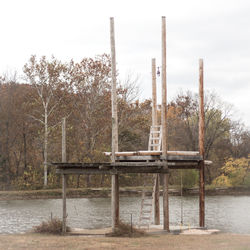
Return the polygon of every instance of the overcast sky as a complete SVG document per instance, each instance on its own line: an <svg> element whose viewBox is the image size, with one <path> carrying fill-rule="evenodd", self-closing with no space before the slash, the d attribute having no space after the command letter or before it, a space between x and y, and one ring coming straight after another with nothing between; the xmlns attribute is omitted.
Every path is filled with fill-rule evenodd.
<svg viewBox="0 0 250 250"><path fill-rule="evenodd" d="M0 51L0 74L9 71L16 71L22 74L22 68L32 54L39 56L45 55L49 57L53 54L58 60L67 61L72 58L78 62L84 57L93 57L98 54L110 53L109 26L109 17L113 16L115 20L115 33L118 70L123 80L129 72L140 76L141 98L151 98L151 58L156 57L158 67L161 61L161 16L166 16L167 28L167 71L168 99L173 98L180 89L198 91L198 58L204 58L204 78L205 90L215 91L225 101L235 105L235 118L240 118L246 125L250 126L250 6L249 0L174 0L143 1L135 0L92 0L88 1L80 0L1 0L0 5L1 14L0 19L1 30Z"/></svg>

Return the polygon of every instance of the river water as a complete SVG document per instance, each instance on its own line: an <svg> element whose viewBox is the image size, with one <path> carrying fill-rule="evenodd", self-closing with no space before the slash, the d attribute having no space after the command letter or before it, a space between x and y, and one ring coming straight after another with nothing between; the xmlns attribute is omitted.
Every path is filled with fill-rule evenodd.
<svg viewBox="0 0 250 250"><path fill-rule="evenodd" d="M52 216L62 217L62 200L58 199L42 199L38 200L22 200L0 201L0 234L9 234L25 232L31 230L33 226L39 225L41 221L48 220ZM224 232L238 233L245 234L250 234L250 196L233 196L207 196L205 201L206 207L206 219L205 223L208 229L218 229ZM77 199L67 199L67 210L68 216L67 218L69 226L76 228L83 228L88 229L108 227L111 223L110 198L81 198ZM185 226L199 226L199 202L198 197L194 196L182 197L183 205L183 221ZM123 221L130 222L131 216L134 224L138 221L141 200L140 197L120 197L120 216ZM179 226L181 222L181 197L177 196L170 196L169 205L170 203L170 226ZM161 214L161 224L162 222L162 212ZM162 206L162 198L160 201Z"/></svg>

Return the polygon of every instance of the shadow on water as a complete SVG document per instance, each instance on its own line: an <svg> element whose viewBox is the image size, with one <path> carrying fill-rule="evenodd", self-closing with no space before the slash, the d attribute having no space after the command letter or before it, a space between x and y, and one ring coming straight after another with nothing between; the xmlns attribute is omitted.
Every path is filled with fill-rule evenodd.
<svg viewBox="0 0 250 250"><path fill-rule="evenodd" d="M52 215L61 218L62 214L62 200L58 199L45 199L43 200L26 200L0 201L0 233L21 233L32 229L32 227L41 223L41 221L48 220ZM250 233L250 214L248 210L250 206L250 196L208 196L206 199L206 227L219 229L224 232L241 233ZM76 228L86 228L90 229L108 227L111 223L110 198L82 198L80 199L67 199L67 205L68 221L70 226ZM120 197L120 215L122 220L129 223L132 215L133 219L133 223L137 223L140 210L140 197ZM199 212L199 204L198 197L194 196L183 197L183 215L184 225L189 226L198 226ZM170 225L179 226L181 219L181 198L177 196L171 196L169 201L170 205ZM162 221L162 212L161 214L161 223ZM159 201L162 203L162 199Z"/></svg>

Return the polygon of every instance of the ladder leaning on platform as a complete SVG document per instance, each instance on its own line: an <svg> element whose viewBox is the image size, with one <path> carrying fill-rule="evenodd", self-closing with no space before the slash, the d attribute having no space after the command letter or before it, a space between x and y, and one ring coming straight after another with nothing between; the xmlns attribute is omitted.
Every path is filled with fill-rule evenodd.
<svg viewBox="0 0 250 250"><path fill-rule="evenodd" d="M148 151L159 151L161 150L162 136L161 126L160 125L158 126L151 126L150 130L149 141L148 147Z"/></svg>
<svg viewBox="0 0 250 250"><path fill-rule="evenodd" d="M152 178L147 178L146 174L144 177L144 183L142 192L141 207L139 221L139 227L148 227L148 229L152 221L152 217L154 200L154 194L156 187L156 175L154 175L153 180L153 187L152 191L150 195L148 195L148 192L147 187L152 185ZM160 151L161 149L162 137L161 126L151 126L150 131L148 149L148 151Z"/></svg>

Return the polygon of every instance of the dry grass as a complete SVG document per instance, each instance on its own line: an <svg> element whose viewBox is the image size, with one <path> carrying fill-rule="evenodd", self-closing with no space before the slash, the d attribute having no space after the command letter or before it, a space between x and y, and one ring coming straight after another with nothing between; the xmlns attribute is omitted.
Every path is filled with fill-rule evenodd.
<svg viewBox="0 0 250 250"><path fill-rule="evenodd" d="M136 238L102 237L67 236L44 235L38 234L26 234L22 235L0 235L0 249L6 249L10 250L15 249L34 249L38 250L45 249L62 249L66 250L93 249L117 249L121 250L136 249L151 250L155 249L160 250L178 250L176 249L187 250L201 249L204 250L236 250L240 249L245 250L250 249L250 235L219 234L211 235L159 235Z"/></svg>
<svg viewBox="0 0 250 250"><path fill-rule="evenodd" d="M123 222L120 222L118 226L118 227L115 228L114 232L107 233L105 234L106 236L115 237L140 237L145 235L145 232L143 230L135 228L132 226Z"/></svg>
<svg viewBox="0 0 250 250"><path fill-rule="evenodd" d="M42 222L40 225L33 227L33 231L36 233L54 234L58 234L56 235L62 234L62 221L58 218L52 218L52 219L46 222ZM71 231L69 227L67 227L66 230L68 232L70 232Z"/></svg>

